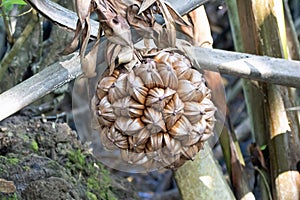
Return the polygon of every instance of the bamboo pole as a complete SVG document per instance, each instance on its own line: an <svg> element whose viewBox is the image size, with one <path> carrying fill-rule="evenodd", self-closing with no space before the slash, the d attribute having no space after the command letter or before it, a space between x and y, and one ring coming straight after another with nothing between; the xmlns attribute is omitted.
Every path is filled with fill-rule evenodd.
<svg viewBox="0 0 300 200"><path fill-rule="evenodd" d="M263 132L255 133L262 135L266 138L269 149L270 169L273 198L278 199L299 199L299 190L296 183L298 178L296 173L293 169L295 164L291 159L292 155L300 152L292 152L290 148L290 128L289 123L295 123L288 120L281 91L286 91L288 89L271 84L260 83L256 85L261 89L255 94L258 95L263 94L264 96L263 100L259 100L262 105L261 109L265 114L259 117L266 120L260 122L265 124L265 131ZM244 48L245 51L262 55L287 58L285 30L282 1L278 0L250 0L244 1L238 0L237 3L239 9L240 15ZM250 103L257 106L258 102L254 101Z"/></svg>
<svg viewBox="0 0 300 200"><path fill-rule="evenodd" d="M296 71L292 71L300 68L300 62L261 56L225 51L223 50L209 49L198 47L192 47L190 51L194 52L194 55L197 61L204 69L212 71L219 71L226 74L273 83L286 85L300 88L300 70ZM52 64L37 74L7 91L0 94L0 105L1 109L0 116L0 121L16 112L35 101L82 74L78 53L74 53L66 57L65 61Z"/></svg>
<svg viewBox="0 0 300 200"><path fill-rule="evenodd" d="M188 200L201 199L214 199L231 200L235 199L235 198L228 185L222 177L223 175L219 166L214 159L212 153L211 147L206 143L201 151L196 156L195 160L186 162L183 167L189 170L183 170L183 168L178 169L180 173L176 172L175 177L178 185L180 185L180 190L183 198ZM187 182L188 176L189 178ZM210 165L207 164L210 163Z"/></svg>
<svg viewBox="0 0 300 200"><path fill-rule="evenodd" d="M254 80L242 79L242 84L245 100L247 107L247 111L251 124L251 128L252 140L260 146L261 146L267 143L267 140L264 134L259 134L265 132L266 129L264 121L264 113L263 109L261 109L263 102L264 97L262 93L260 93L260 89L258 86L258 82ZM241 5L237 4L237 0L227 0L227 4L229 9L228 12L231 27L233 31L233 38L234 42L235 50L241 52L245 52L243 41L243 34L246 33L241 31L241 27L240 18L245 21L249 16L243 14L243 8L238 9L238 5L241 7ZM258 183L261 193L261 199L268 199L270 195L267 189L269 188L264 182L262 176L267 177L266 180L269 180L268 174L262 171L263 175L259 178ZM249 46L246 50L250 53ZM239 13L243 15L239 17Z"/></svg>

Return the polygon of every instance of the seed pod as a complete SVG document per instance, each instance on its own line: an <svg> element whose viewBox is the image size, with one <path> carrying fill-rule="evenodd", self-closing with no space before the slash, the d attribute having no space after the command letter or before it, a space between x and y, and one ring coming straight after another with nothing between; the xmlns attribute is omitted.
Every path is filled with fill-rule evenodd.
<svg viewBox="0 0 300 200"><path fill-rule="evenodd" d="M203 144L213 133L213 129L215 121L214 114L216 110L211 100L211 92L206 86L202 74L196 70L192 68L189 60L184 56L180 54L166 51L158 51L152 50L151 55L139 58L142 62L137 64L130 70L121 66L114 70L112 75L107 74L99 80L93 102L96 115L100 126L104 131L101 132L101 140L108 149L115 149L113 146L120 149L122 158L126 163L141 165L150 169L163 167L168 168L177 168L183 164L186 160L192 160L201 148Z"/></svg>

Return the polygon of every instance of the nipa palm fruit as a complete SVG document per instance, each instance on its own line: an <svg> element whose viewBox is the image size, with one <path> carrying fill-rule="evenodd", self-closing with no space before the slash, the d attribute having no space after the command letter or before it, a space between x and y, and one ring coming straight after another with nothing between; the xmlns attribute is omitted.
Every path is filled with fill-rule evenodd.
<svg viewBox="0 0 300 200"><path fill-rule="evenodd" d="M206 87L204 78L200 72L192 68L191 63L187 57L177 52L167 51L162 50L148 56L143 57L142 62L138 63L130 70L126 69L121 65L115 69L112 74L101 77L98 83L96 91L94 104L96 118L101 128L100 134L102 142L107 149L120 149L122 159L126 162L151 168L156 167L177 168L183 164L186 160L192 160L202 147L204 142L213 134L215 107L211 100L211 91Z"/></svg>

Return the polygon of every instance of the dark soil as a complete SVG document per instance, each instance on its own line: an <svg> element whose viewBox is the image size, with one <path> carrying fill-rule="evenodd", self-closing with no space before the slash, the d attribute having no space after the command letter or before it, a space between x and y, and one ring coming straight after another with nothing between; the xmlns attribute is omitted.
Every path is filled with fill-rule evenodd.
<svg viewBox="0 0 300 200"><path fill-rule="evenodd" d="M37 200L78 199L137 199L131 184L126 179L113 175L92 156L89 149L78 140L76 132L72 131L67 124L63 123L47 122L26 117L14 116L0 123L0 199L33 199Z"/></svg>

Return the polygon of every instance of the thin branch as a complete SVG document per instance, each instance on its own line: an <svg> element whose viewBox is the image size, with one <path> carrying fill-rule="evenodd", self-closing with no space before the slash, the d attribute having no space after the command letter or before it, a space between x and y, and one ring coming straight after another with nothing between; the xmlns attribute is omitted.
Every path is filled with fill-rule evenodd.
<svg viewBox="0 0 300 200"><path fill-rule="evenodd" d="M1 108L0 117L0 121L11 115L16 112L35 101L65 84L74 79L81 74L80 60L77 52L68 56L69 59L63 62L58 62L48 67L37 74L26 80L0 95L0 102Z"/></svg>
<svg viewBox="0 0 300 200"><path fill-rule="evenodd" d="M38 21L35 11L33 14L32 12L32 17L21 34L18 38L9 52L3 59L4 60L0 61L0 81L3 77L3 76L10 65L14 58L17 54L26 41L27 39L34 30L35 27Z"/></svg>
<svg viewBox="0 0 300 200"><path fill-rule="evenodd" d="M244 78L266 82L271 83L293 87L300 88L300 62L264 56L258 56L249 54L233 52L226 51L222 50L212 49L208 49L193 47L193 50L196 58L202 68L212 71L218 71L225 74L228 74Z"/></svg>
<svg viewBox="0 0 300 200"><path fill-rule="evenodd" d="M300 87L300 61L291 61L262 56L257 56L248 54L231 52L222 50L210 49L194 47L190 50L194 52L198 62L203 69L214 71L219 71L223 73L251 79L296 87ZM2 120L49 93L82 74L78 53L74 53L69 55L67 60L63 62L58 62L48 67L32 77L0 95L0 121Z"/></svg>

